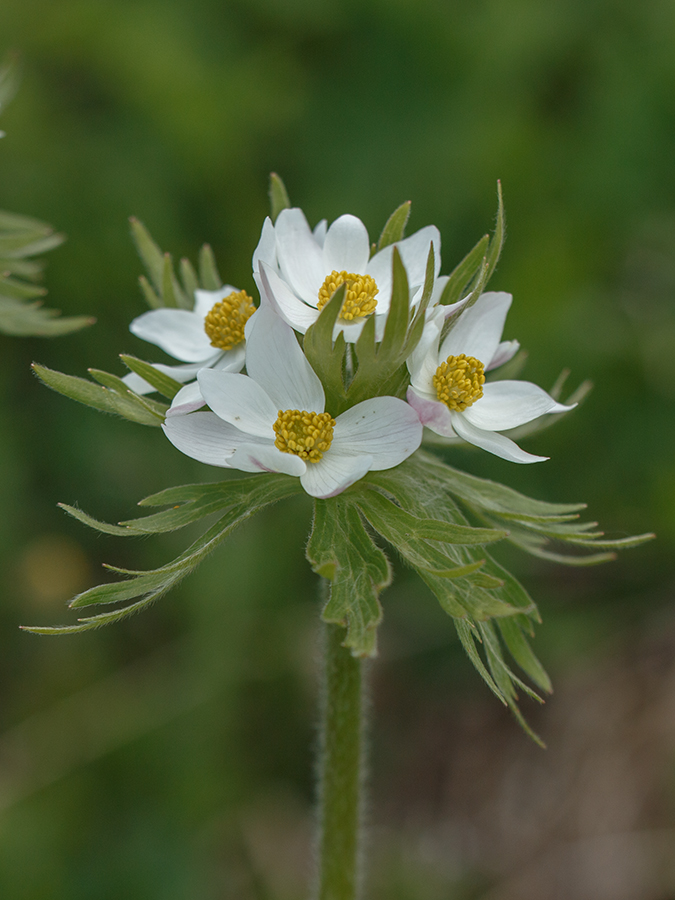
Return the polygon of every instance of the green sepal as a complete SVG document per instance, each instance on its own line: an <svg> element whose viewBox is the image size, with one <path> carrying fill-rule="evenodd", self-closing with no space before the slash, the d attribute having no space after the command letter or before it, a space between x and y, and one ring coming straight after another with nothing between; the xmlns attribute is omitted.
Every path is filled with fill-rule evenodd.
<svg viewBox="0 0 675 900"><path fill-rule="evenodd" d="M207 242L200 248L199 259L199 269L201 285L202 289L213 291L218 290L224 285L219 274L212 248Z"/></svg>
<svg viewBox="0 0 675 900"><path fill-rule="evenodd" d="M89 367L88 372L97 382L123 398L129 400L133 403L146 409L163 421L168 408L167 404L162 403L142 395L139 395L132 391L119 376Z"/></svg>
<svg viewBox="0 0 675 900"><path fill-rule="evenodd" d="M98 377L107 376L111 385L120 383L123 387L106 387L78 377L65 374L34 363L32 369L44 384L69 398L101 411L117 415L139 424L154 426L160 426L163 420L160 405L141 397L128 389L120 379L107 373L96 372Z"/></svg>
<svg viewBox="0 0 675 900"><path fill-rule="evenodd" d="M378 242L377 249L379 252L386 247L403 239L407 223L410 213L411 201L406 201L397 208L391 215L387 221L383 229Z"/></svg>
<svg viewBox="0 0 675 900"><path fill-rule="evenodd" d="M472 249L456 267L449 276L440 298L439 303L443 305L452 305L462 298L466 287L473 278L484 260L490 239L488 235L484 235Z"/></svg>
<svg viewBox="0 0 675 900"><path fill-rule="evenodd" d="M316 500L312 530L306 550L306 556L315 572L330 581L329 599L322 612L322 619L327 622L346 626L347 632L344 644L355 657L375 656L377 649L377 627L383 617L378 597L380 591L391 582L391 571L385 555L374 543L364 528L358 511L345 494L326 500Z"/></svg>
<svg viewBox="0 0 675 900"><path fill-rule="evenodd" d="M120 354L120 358L127 367L146 381L159 393L168 399L172 400L178 392L184 385L164 373L158 370L151 364L129 355L124 354Z"/></svg>
<svg viewBox="0 0 675 900"><path fill-rule="evenodd" d="M270 174L269 185L270 214L273 223L275 222L280 212L284 209L291 208L291 203L286 188L280 176L273 172Z"/></svg>

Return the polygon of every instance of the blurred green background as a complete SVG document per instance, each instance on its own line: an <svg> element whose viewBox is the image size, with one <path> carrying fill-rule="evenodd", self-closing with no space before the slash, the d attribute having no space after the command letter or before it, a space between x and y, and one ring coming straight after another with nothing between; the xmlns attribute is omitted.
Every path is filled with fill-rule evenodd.
<svg viewBox="0 0 675 900"><path fill-rule="evenodd" d="M3 588L0 612L0 895L15 900L293 900L304 896L309 875L316 664L316 583L302 555L311 506L301 498L249 523L186 583L147 614L106 630L75 637L39 638L18 632L17 625L70 622L64 601L102 578L102 561L140 569L167 560L186 544L186 534L125 541L91 533L55 508L63 500L111 522L131 516L137 500L161 487L219 476L175 452L159 431L104 417L48 391L29 374L31 360L81 376L90 365L122 374L119 351L159 361L162 354L128 334L129 321L144 310L127 216L138 215L164 250L194 259L202 241L213 244L223 279L253 291L249 262L267 207L267 173L276 169L311 222L350 212L362 217L375 238L389 213L404 200L413 200L409 232L433 222L443 233L442 270L447 273L493 222L498 177L505 195L509 239L491 287L514 292L506 333L531 351L525 376L547 387L569 366L572 386L589 377L596 387L582 408L524 446L553 458L543 466L519 467L478 453L455 451L448 461L553 501L583 501L612 536L656 530L660 539L600 569L562 569L500 551L540 604L544 621L534 645L558 688L544 710L524 708L551 748L538 751L488 693L457 646L451 624L421 585L401 569L384 599L381 659L372 666L371 799L372 899L439 900L447 898L661 900L675 896L675 621L673 550L675 535L675 6L668 0L457 0L79 0L5 0L0 7L1 50L21 53L21 89L0 123L0 207L49 221L69 237L48 259L48 305L99 318L94 328L53 341L0 338L0 560Z"/></svg>

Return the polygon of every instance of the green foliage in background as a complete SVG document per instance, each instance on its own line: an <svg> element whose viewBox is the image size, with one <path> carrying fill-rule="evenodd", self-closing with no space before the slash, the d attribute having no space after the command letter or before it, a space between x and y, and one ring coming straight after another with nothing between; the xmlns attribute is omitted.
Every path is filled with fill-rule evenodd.
<svg viewBox="0 0 675 900"><path fill-rule="evenodd" d="M581 410L526 446L553 459L526 472L467 450L446 451L447 462L537 497L584 498L608 528L659 532L660 540L606 568L556 569L502 558L536 594L546 622L535 643L537 654L557 673L594 653L609 637L636 632L670 609L675 517L675 311L675 176L671 160L675 131L675 10L666 0L565 2L490 0L479 3L269 0L22 3L7 0L0 10L0 35L23 55L21 94L3 115L1 206L58 225L70 239L50 260L49 292L66 315L93 314L98 325L54 342L1 337L0 559L5 587L1 629L3 838L0 851L0 894L21 900L237 898L300 897L281 864L261 872L259 843L275 821L278 835L295 835L311 802L312 624L316 620L315 580L300 551L310 513L306 497L293 498L248 523L164 603L116 628L52 642L17 633L20 620L63 622L63 601L101 581L99 563L112 559L127 569L156 569L185 546L173 533L126 542L90 532L55 508L64 499L115 523L140 497L170 485L209 480L204 469L174 451L158 431L97 414L45 390L30 374L31 361L82 378L92 365L122 376L119 352L145 360L149 347L128 333L129 321L147 308L127 224L130 214L145 222L160 247L194 259L205 240L214 248L223 280L253 291L249 260L267 207L267 173L278 170L312 222L354 211L375 235L391 210L412 198L411 229L434 222L443 234L444 273L476 245L494 209L494 183L500 177L509 203L507 247L490 285L515 294L507 332L530 351L525 375L546 387L569 365L574 385L589 377L596 386ZM414 690L445 699L476 683L446 617L403 569L385 602L382 653L396 652ZM391 872L382 872L372 897L419 897ZM401 782L386 753L374 777L382 795ZM435 874L438 897L451 895L452 875Z"/></svg>
<svg viewBox="0 0 675 900"><path fill-rule="evenodd" d="M50 226L37 220L0 210L0 331L8 335L21 336L33 335L54 337L78 330L93 323L94 319L84 316L60 318L57 311L43 307L39 298L46 294L46 289L34 283L41 277L43 262L30 258L59 246L65 240L63 235L55 234ZM0 113L16 93L16 76L14 66L10 61L0 68Z"/></svg>

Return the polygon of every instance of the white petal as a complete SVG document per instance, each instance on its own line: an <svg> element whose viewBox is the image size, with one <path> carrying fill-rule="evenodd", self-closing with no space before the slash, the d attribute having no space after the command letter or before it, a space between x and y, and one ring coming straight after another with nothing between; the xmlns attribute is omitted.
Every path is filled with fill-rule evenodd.
<svg viewBox="0 0 675 900"><path fill-rule="evenodd" d="M308 465L305 473L301 477L301 483L306 492L311 496L322 499L335 496L363 477L370 470L372 463L372 457L366 456L347 457L338 455L334 457L330 449L318 463Z"/></svg>
<svg viewBox="0 0 675 900"><path fill-rule="evenodd" d="M453 426L458 435L466 441L506 460L518 463L532 463L548 459L548 457L535 456L524 451L514 442L504 435L491 431L486 431L476 427L467 420L464 413L453 412L452 417Z"/></svg>
<svg viewBox="0 0 675 900"><path fill-rule="evenodd" d="M376 253L368 263L366 271L375 279L380 292L377 299L384 309L389 308L392 285L392 267L393 247L397 246L406 271L410 288L415 289L424 283L428 255L431 243L434 242L435 260L435 275L438 275L440 264L440 235L436 226L427 226L409 237Z"/></svg>
<svg viewBox="0 0 675 900"><path fill-rule="evenodd" d="M416 411L401 399L390 397L377 397L362 402L349 409L337 417L332 445L324 458L339 456L346 458L365 455L372 457L371 468L377 470L392 468L412 454L420 445L422 438L422 426Z"/></svg>
<svg viewBox="0 0 675 900"><path fill-rule="evenodd" d="M261 296L265 296L269 303L279 316L297 331L304 334L311 325L317 320L319 313L318 309L305 303L293 292L285 281L273 270L261 264L260 276L261 288ZM318 303L318 294L314 297L314 302ZM255 318L254 314L249 321ZM248 332L246 336L248 341Z"/></svg>
<svg viewBox="0 0 675 900"><path fill-rule="evenodd" d="M166 414L167 419L174 416L179 416L194 412L200 409L205 405L205 401L201 392L198 382L194 381L180 389L174 397L171 404Z"/></svg>
<svg viewBox="0 0 675 900"><path fill-rule="evenodd" d="M323 219L318 222L313 231L313 235L319 245L323 247L325 241L327 230L327 219Z"/></svg>
<svg viewBox="0 0 675 900"><path fill-rule="evenodd" d="M325 400L322 385L306 358L291 327L270 309L265 307L256 313L256 324L247 343L246 360L247 372L264 390L279 410L296 409L323 413Z"/></svg>
<svg viewBox="0 0 675 900"><path fill-rule="evenodd" d="M222 372L204 368L197 376L201 392L209 407L222 419L248 434L266 438L270 440L274 439L273 424L277 418L279 408L253 379L245 375Z"/></svg>
<svg viewBox="0 0 675 900"><path fill-rule="evenodd" d="M195 301L194 312L203 320L213 307L217 303L221 301L226 297L233 293L238 293L239 289L231 285L226 285L219 289L214 291L208 291L200 289L195 291Z"/></svg>
<svg viewBox="0 0 675 900"><path fill-rule="evenodd" d="M343 333L345 341L352 344L357 342L368 319L364 318L349 322L343 323L338 320L335 325L333 331L333 341L335 341L340 333ZM378 320L376 316L376 340L381 340L386 322L386 315L382 319L382 326L380 330L380 336L378 337Z"/></svg>
<svg viewBox="0 0 675 900"><path fill-rule="evenodd" d="M227 467L229 459L238 445L245 441L250 441L250 436L243 434L232 426L224 422L211 412L196 412L188 415L168 418L162 426L164 432L172 444L187 456L210 465Z"/></svg>
<svg viewBox="0 0 675 900"><path fill-rule="evenodd" d="M254 252L252 260L252 268L254 273L258 273L260 260L273 268L276 268L277 264L276 237L274 225L269 215L264 222L258 244Z"/></svg>
<svg viewBox="0 0 675 900"><path fill-rule="evenodd" d="M509 380L486 383L483 387L483 396L463 412L463 416L477 428L492 431L502 431L517 427L547 413L568 411L571 407L566 407L559 404L542 389L531 382Z"/></svg>
<svg viewBox="0 0 675 900"><path fill-rule="evenodd" d="M200 362L213 356L214 350L204 330L203 318L190 311L164 308L149 311L134 319L129 326L132 333L138 337L160 347L175 358L185 362Z"/></svg>
<svg viewBox="0 0 675 900"><path fill-rule="evenodd" d="M439 302L450 276L441 276L435 280L429 305L432 308L436 306Z"/></svg>
<svg viewBox="0 0 675 900"><path fill-rule="evenodd" d="M413 387L409 387L407 393L407 400L416 412L424 426L444 437L452 437L456 434L453 429L450 411L446 405L431 396L418 393Z"/></svg>
<svg viewBox="0 0 675 900"><path fill-rule="evenodd" d="M486 365L492 360L499 344L507 313L512 301L512 295L502 292L488 292L481 295L473 306L463 312L441 346L440 359L445 359L449 356L463 354L474 357Z"/></svg>
<svg viewBox="0 0 675 900"><path fill-rule="evenodd" d="M439 230L434 226L426 226L407 238L395 244L398 249L407 272L410 285L424 284L429 250L432 243L434 247L434 275L438 278L441 262L441 238Z"/></svg>
<svg viewBox="0 0 675 900"><path fill-rule="evenodd" d="M316 303L317 296L326 274L323 264L323 251L312 234L302 210L294 208L281 211L275 224L278 263L282 274L299 297L309 303Z"/></svg>
<svg viewBox="0 0 675 900"><path fill-rule="evenodd" d="M295 476L302 476L307 467L305 462L294 454L282 452L276 448L272 442L266 443L251 443L240 446L228 462L230 467L249 472L277 472Z"/></svg>
<svg viewBox="0 0 675 900"><path fill-rule="evenodd" d="M495 353L487 366L484 371L490 371L495 369L512 359L521 347L517 340L510 341L503 341L499 344Z"/></svg>
<svg viewBox="0 0 675 900"><path fill-rule="evenodd" d="M230 350L222 352L222 356L209 366L216 370L236 373L241 372L245 364L246 352L246 347L244 340ZM253 318L252 315L249 320Z"/></svg>
<svg viewBox="0 0 675 900"><path fill-rule="evenodd" d="M333 270L361 274L365 272L370 253L370 244L367 230L361 220L352 215L343 215L333 222L327 232L323 250L323 256L325 275L329 274Z"/></svg>
<svg viewBox="0 0 675 900"><path fill-rule="evenodd" d="M411 382L414 388L424 393L433 393L433 384L432 380L438 366L438 345L440 338L443 321L442 315L431 316L425 324L423 332L419 342L407 361L407 365L411 375Z"/></svg>

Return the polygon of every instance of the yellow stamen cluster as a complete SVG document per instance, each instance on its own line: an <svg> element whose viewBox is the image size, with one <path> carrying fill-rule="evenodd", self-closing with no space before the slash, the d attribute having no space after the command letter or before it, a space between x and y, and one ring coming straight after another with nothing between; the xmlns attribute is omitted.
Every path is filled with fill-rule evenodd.
<svg viewBox="0 0 675 900"><path fill-rule="evenodd" d="M283 452L292 453L299 456L307 462L316 463L320 461L324 452L328 450L332 443L335 421L328 412L320 413L296 410L279 410L278 417L273 426L276 435L275 446Z"/></svg>
<svg viewBox="0 0 675 900"><path fill-rule="evenodd" d="M450 356L439 365L433 378L433 383L439 400L452 410L463 411L483 396L482 386L485 380L483 363L473 357L461 354L457 356Z"/></svg>
<svg viewBox="0 0 675 900"><path fill-rule="evenodd" d="M375 280L370 275L361 275L334 270L325 279L318 293L318 309L322 310L342 284L347 284L344 301L340 313L340 318L347 321L365 317L373 313L377 305L376 297L378 290Z"/></svg>
<svg viewBox="0 0 675 900"><path fill-rule="evenodd" d="M237 344L244 340L244 327L247 321L256 310L251 297L244 291L231 293L214 305L205 318L204 329L210 340L212 346L225 351L229 350Z"/></svg>

